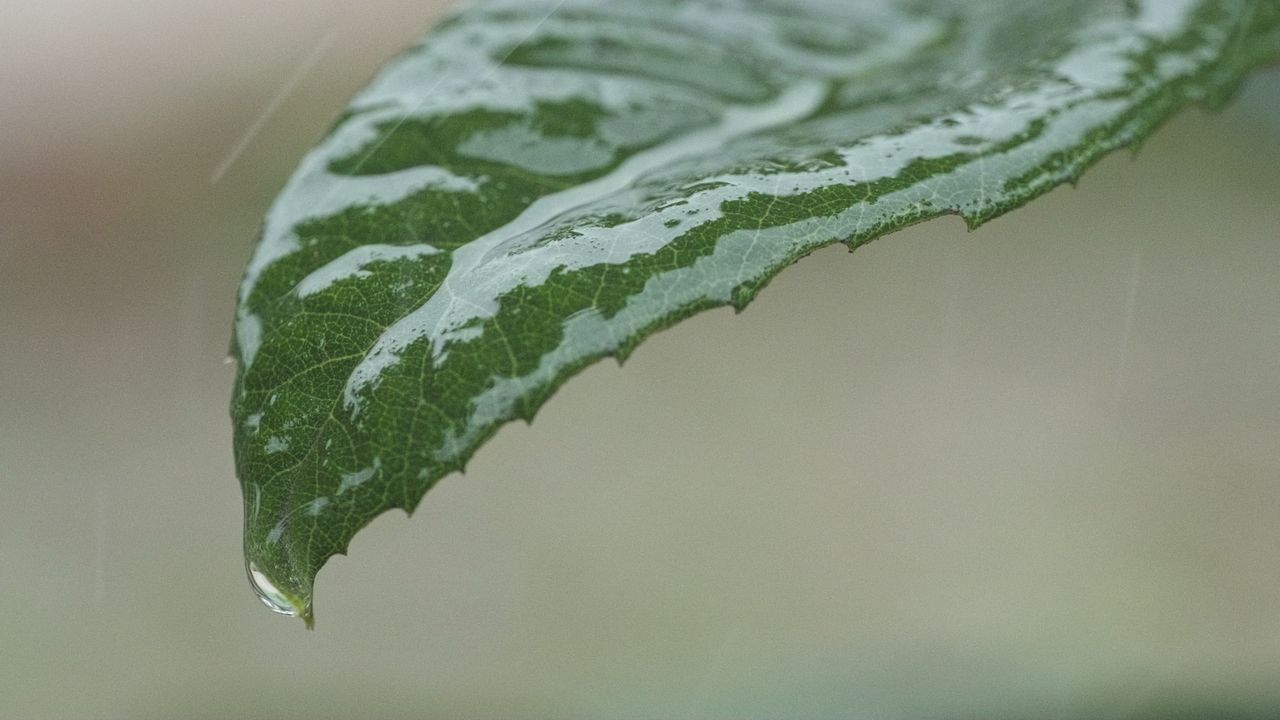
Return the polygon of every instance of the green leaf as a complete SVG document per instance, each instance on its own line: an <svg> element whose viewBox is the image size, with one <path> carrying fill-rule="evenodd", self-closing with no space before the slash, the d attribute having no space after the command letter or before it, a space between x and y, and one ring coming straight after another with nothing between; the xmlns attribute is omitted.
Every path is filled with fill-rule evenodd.
<svg viewBox="0 0 1280 720"><path fill-rule="evenodd" d="M1222 103L1251 67L1280 55L1280 3L1275 0L1080 0L1038 4L1017 0L848 2L844 0L515 0L474 6L451 19L383 70L299 167L271 209L239 292L235 348L240 363L233 404L236 462L246 504L245 549L255 583L269 605L311 620L313 577L371 519L390 508L413 509L436 480L458 469L505 421L532 416L564 379L605 356L626 357L644 337L701 310L728 304L742 309L779 269L824 245L842 241L851 248L916 221L956 212L973 227L1075 177L1106 152L1139 141L1170 114L1191 102Z"/></svg>

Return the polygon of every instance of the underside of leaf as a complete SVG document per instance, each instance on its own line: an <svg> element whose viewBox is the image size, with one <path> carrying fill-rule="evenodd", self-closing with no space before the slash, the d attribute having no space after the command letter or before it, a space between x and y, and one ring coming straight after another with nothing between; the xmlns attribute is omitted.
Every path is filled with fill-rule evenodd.
<svg viewBox="0 0 1280 720"><path fill-rule="evenodd" d="M457 469L506 421L531 417L565 379L604 356L625 357L643 338L698 311L728 304L742 309L780 269L822 246L842 241L851 248L911 223L957 213L973 227L1077 176L1108 151L1137 142L1188 103L1221 104L1251 67L1280 55L1280 3L1275 0L1081 0L1039 4L1016 0L848 2L844 0L515 0L479 4L463 10L385 68L302 163L270 210L240 290L234 347L240 367L232 404L237 471L245 498L245 551L254 584L269 606L311 620L314 575L364 526L388 508L412 510L436 481Z"/></svg>

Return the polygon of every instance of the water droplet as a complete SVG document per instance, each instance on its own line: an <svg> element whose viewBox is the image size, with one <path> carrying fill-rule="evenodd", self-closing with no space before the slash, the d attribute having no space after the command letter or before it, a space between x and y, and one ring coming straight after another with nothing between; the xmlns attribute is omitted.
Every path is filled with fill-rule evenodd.
<svg viewBox="0 0 1280 720"><path fill-rule="evenodd" d="M291 617L296 617L300 612L291 600L272 583L257 567L253 562L247 562L247 570L251 584L260 601L274 612Z"/></svg>

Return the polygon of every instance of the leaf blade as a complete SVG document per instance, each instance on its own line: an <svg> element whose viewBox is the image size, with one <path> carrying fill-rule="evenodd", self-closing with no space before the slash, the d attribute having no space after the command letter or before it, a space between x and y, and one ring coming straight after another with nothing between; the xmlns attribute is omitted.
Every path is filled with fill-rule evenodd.
<svg viewBox="0 0 1280 720"><path fill-rule="evenodd" d="M241 362L233 404L238 472L246 500L245 552L262 584L274 586L277 605L310 619L314 574L372 518L390 508L412 509L436 480L456 469L504 422L532 414L572 373L607 355L625 356L646 336L704 308L746 305L779 269L823 245L843 241L853 247L913 222L954 212L975 226L1075 177L1107 151L1136 142L1187 102L1221 103L1250 67L1280 52L1280 5L1270 0L1129 4L1076 2L1045 10L1011 2L978 3L934 13L910 3L863 7L821 2L726 7L703 1L655 6L603 0L558 4L489 4L459 14L383 71L296 172L271 211L241 288L234 345Z"/></svg>

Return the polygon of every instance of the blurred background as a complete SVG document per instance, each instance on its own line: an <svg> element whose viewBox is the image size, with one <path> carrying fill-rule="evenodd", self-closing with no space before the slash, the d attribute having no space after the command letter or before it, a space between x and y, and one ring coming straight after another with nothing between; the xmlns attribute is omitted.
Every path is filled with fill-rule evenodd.
<svg viewBox="0 0 1280 720"><path fill-rule="evenodd" d="M1108 718L1273 716L1280 708L1280 69L1259 71L1226 112L1186 111L1141 148L1108 158L1081 182L970 234L954 218L917 226L854 253L826 249L785 272L746 313L708 312L648 341L622 369L605 362L566 385L533 424L506 427L460 476L445 479L414 516L384 515L318 576L315 633L260 606L243 576L240 496L231 461L227 352L236 286L262 214L296 162L378 65L440 17L445 1L56 0L0 7L0 718Z"/></svg>

